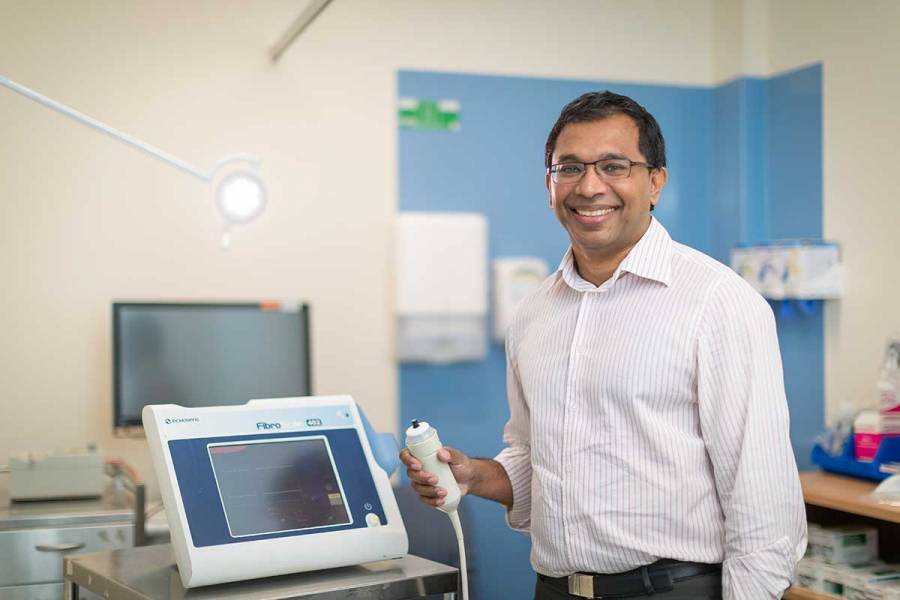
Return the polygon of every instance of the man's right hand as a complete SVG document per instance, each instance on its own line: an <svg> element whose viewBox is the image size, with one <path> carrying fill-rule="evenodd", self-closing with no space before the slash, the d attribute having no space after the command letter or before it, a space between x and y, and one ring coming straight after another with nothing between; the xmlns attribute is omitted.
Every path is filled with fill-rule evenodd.
<svg viewBox="0 0 900 600"><path fill-rule="evenodd" d="M438 507L442 506L447 492L444 488L436 486L438 479L436 475L423 470L421 462L413 456L408 449L404 448L400 454L400 459L407 467L407 474L410 479L413 490L417 493L420 500L429 506ZM476 462L457 450L447 447L442 447L437 454L438 458L441 462L448 463L459 487L461 495L469 493L476 478Z"/></svg>

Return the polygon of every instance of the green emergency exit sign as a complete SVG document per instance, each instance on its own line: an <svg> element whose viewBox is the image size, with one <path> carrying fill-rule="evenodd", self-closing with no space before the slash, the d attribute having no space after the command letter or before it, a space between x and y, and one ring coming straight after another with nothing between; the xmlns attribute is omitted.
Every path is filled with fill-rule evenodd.
<svg viewBox="0 0 900 600"><path fill-rule="evenodd" d="M460 127L460 101L452 99L445 99L437 100L406 97L399 99L398 118L400 128L407 129L441 131L458 131Z"/></svg>

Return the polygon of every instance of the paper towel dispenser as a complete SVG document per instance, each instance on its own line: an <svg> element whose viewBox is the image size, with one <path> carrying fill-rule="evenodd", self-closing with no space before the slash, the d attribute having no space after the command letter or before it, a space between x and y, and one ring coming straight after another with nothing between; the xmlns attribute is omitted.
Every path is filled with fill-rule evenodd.
<svg viewBox="0 0 900 600"><path fill-rule="evenodd" d="M397 218L395 256L396 274L397 357L399 361L437 363L480 360L486 356L487 348L486 320L488 307L487 280L487 220L482 214L474 213L402 212Z"/></svg>

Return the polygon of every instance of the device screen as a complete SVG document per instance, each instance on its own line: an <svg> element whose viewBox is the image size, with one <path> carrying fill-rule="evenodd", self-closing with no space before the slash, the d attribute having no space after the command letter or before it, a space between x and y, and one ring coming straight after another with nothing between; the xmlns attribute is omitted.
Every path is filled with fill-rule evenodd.
<svg viewBox="0 0 900 600"><path fill-rule="evenodd" d="M209 444L208 449L216 481L231 535L236 537L349 524L351 520L343 491L326 438L322 437L308 437L252 443L228 444Z"/></svg>

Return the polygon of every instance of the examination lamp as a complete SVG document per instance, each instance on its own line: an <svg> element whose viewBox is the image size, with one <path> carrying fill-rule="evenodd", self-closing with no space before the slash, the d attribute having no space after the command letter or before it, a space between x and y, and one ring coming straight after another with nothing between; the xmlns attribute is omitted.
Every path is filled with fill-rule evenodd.
<svg viewBox="0 0 900 600"><path fill-rule="evenodd" d="M0 75L0 84L7 88L113 138L142 151L180 170L215 186L216 203L225 222L225 228L221 242L224 249L230 246L230 226L246 224L257 218L265 209L267 198L265 187L258 174L260 162L257 157L246 154L229 155L220 160L210 170L202 171L167 153L32 90Z"/></svg>

